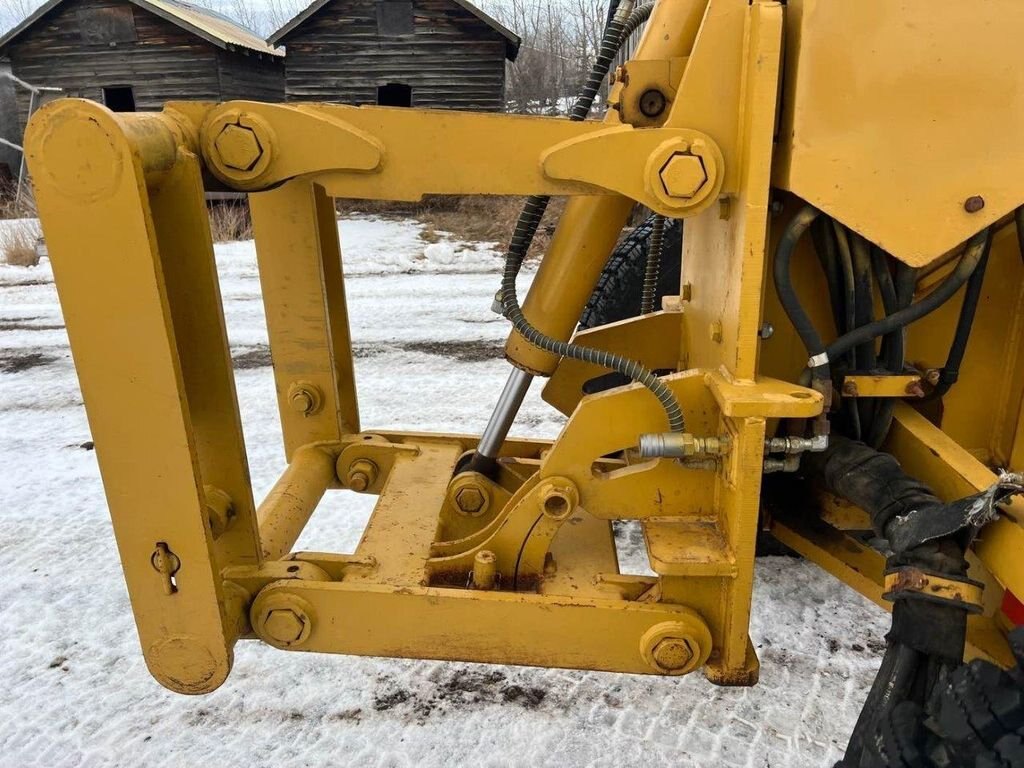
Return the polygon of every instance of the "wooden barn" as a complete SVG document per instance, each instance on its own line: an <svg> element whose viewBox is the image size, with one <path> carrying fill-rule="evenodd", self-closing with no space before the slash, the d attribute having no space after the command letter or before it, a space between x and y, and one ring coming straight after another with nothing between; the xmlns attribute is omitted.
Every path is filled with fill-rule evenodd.
<svg viewBox="0 0 1024 768"><path fill-rule="evenodd" d="M284 93L283 52L225 17L177 0L50 0L0 39L0 57L8 57L14 75L32 85L61 88L67 95L99 100L115 111L159 110L167 100L245 100L282 101ZM29 107L27 93L18 100L22 128Z"/></svg>
<svg viewBox="0 0 1024 768"><path fill-rule="evenodd" d="M497 111L504 109L505 62L515 60L521 40L518 36L466 0L317 0L270 37L269 43L286 47L286 98L290 101L321 101L339 103Z"/></svg>

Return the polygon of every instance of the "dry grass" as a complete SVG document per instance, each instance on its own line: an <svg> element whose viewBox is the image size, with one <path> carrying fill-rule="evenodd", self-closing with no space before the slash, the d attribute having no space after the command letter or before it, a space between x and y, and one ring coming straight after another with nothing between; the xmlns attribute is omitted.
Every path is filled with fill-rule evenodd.
<svg viewBox="0 0 1024 768"><path fill-rule="evenodd" d="M338 200L338 206L341 213L363 212L384 216L414 217L427 226L420 237L428 242L437 242L440 238L438 232L450 233L460 240L484 242L497 242L503 245L508 242L523 203L523 198L490 196L429 196L419 203L357 200ZM531 258L539 257L547 248L556 221L564 206L564 199L553 198L535 238L529 254Z"/></svg>
<svg viewBox="0 0 1024 768"><path fill-rule="evenodd" d="M8 181L0 184L0 219L11 219L36 218L38 214L30 189L25 190L19 200L16 191L16 182Z"/></svg>
<svg viewBox="0 0 1024 768"><path fill-rule="evenodd" d="M39 257L36 246L39 236L38 230L34 223L26 222L11 223L0 228L0 256L6 264L22 267L33 267L38 265Z"/></svg>
<svg viewBox="0 0 1024 768"><path fill-rule="evenodd" d="M251 216L247 201L213 201L208 204L212 238L216 243L232 242L253 239L253 234Z"/></svg>

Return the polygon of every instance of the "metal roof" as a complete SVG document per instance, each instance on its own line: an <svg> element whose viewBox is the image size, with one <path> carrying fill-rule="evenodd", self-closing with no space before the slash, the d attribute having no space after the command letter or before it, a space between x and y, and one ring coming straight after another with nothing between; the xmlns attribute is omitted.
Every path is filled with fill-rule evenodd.
<svg viewBox="0 0 1024 768"><path fill-rule="evenodd" d="M490 27L506 40L506 58L511 61L516 60L521 42L521 38L496 20L466 0L451 0L466 10ZM276 31L268 38L268 42L273 45L278 45L283 43L284 38L327 5L332 0L316 0Z"/></svg>
<svg viewBox="0 0 1024 768"><path fill-rule="evenodd" d="M260 38L257 34L226 17L213 11L195 6L180 0L128 0L133 4L173 23L218 47L227 50L242 49L281 58L285 52ZM22 22L0 38L0 51L46 15L62 4L66 0L48 0Z"/></svg>

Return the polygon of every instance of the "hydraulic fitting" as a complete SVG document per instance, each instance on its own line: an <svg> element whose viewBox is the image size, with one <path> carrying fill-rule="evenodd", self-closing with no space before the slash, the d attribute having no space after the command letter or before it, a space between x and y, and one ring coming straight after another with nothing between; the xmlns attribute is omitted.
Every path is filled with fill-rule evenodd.
<svg viewBox="0 0 1024 768"><path fill-rule="evenodd" d="M639 454L641 458L688 458L702 456L714 457L723 455L728 452L731 440L728 436L697 437L689 433L668 432L670 433L650 433L641 435L639 439Z"/></svg>
<svg viewBox="0 0 1024 768"><path fill-rule="evenodd" d="M828 435L817 435L810 438L791 436L766 438L764 451L765 455L774 454L786 454L790 455L808 452L822 452L828 448Z"/></svg>

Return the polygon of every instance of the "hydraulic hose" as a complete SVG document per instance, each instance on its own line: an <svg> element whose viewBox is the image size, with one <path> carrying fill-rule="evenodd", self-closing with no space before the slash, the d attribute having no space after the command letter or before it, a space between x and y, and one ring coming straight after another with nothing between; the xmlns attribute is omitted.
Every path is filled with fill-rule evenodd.
<svg viewBox="0 0 1024 768"><path fill-rule="evenodd" d="M1019 247L1020 253L1023 260L1024 258L1024 204L1016 209L1015 214L1015 221Z"/></svg>
<svg viewBox="0 0 1024 768"><path fill-rule="evenodd" d="M518 333L531 344L553 354L593 364L616 371L648 388L660 401L668 418L670 431L685 432L685 424L681 406L669 387L652 372L637 362L606 351L582 347L550 337L533 327L523 313L516 293L516 279L549 201L548 196L531 196L527 200L517 222L506 257L501 286L500 297L503 312ZM624 33L631 18L632 0L622 0L605 30L598 56L581 92L570 113L570 120L583 121L589 113L593 102L624 39ZM650 11L637 10L649 15Z"/></svg>
<svg viewBox="0 0 1024 768"><path fill-rule="evenodd" d="M662 255L666 221L663 216L656 215L653 219L645 266L644 280L643 284L640 310L641 314L648 314L654 311L659 279L660 263Z"/></svg>
<svg viewBox="0 0 1024 768"><path fill-rule="evenodd" d="M654 8L655 2L649 2L634 8L623 27L622 36L620 42L620 46L644 23L648 20Z"/></svg>
<svg viewBox="0 0 1024 768"><path fill-rule="evenodd" d="M818 217L811 226L811 233L815 252L818 257L825 275L829 291L831 309L837 337L843 333L844 302L842 289L836 238L832 229L830 220L826 217Z"/></svg>
<svg viewBox="0 0 1024 768"><path fill-rule="evenodd" d="M958 380L960 369L969 339L980 298L991 246L990 236L986 241L980 261L968 279L964 297L954 336L946 362L940 371L938 380L933 391L928 394L925 400L932 401L945 395Z"/></svg>
<svg viewBox="0 0 1024 768"><path fill-rule="evenodd" d="M803 307L793 287L790 270L792 257L796 246L803 235L820 214L819 210L809 205L798 212L786 227L776 251L773 268L773 273L776 290L783 308L795 328L810 356L810 365L812 378L821 381L830 379L829 357L824 355L825 346L819 334Z"/></svg>
<svg viewBox="0 0 1024 768"><path fill-rule="evenodd" d="M842 336L829 345L825 351L826 366L828 360L834 360L854 348L912 323L927 315L949 300L970 277L977 267L985 250L989 235L989 229L984 229L968 241L964 254L951 274L937 287L923 299L889 316L862 326Z"/></svg>

